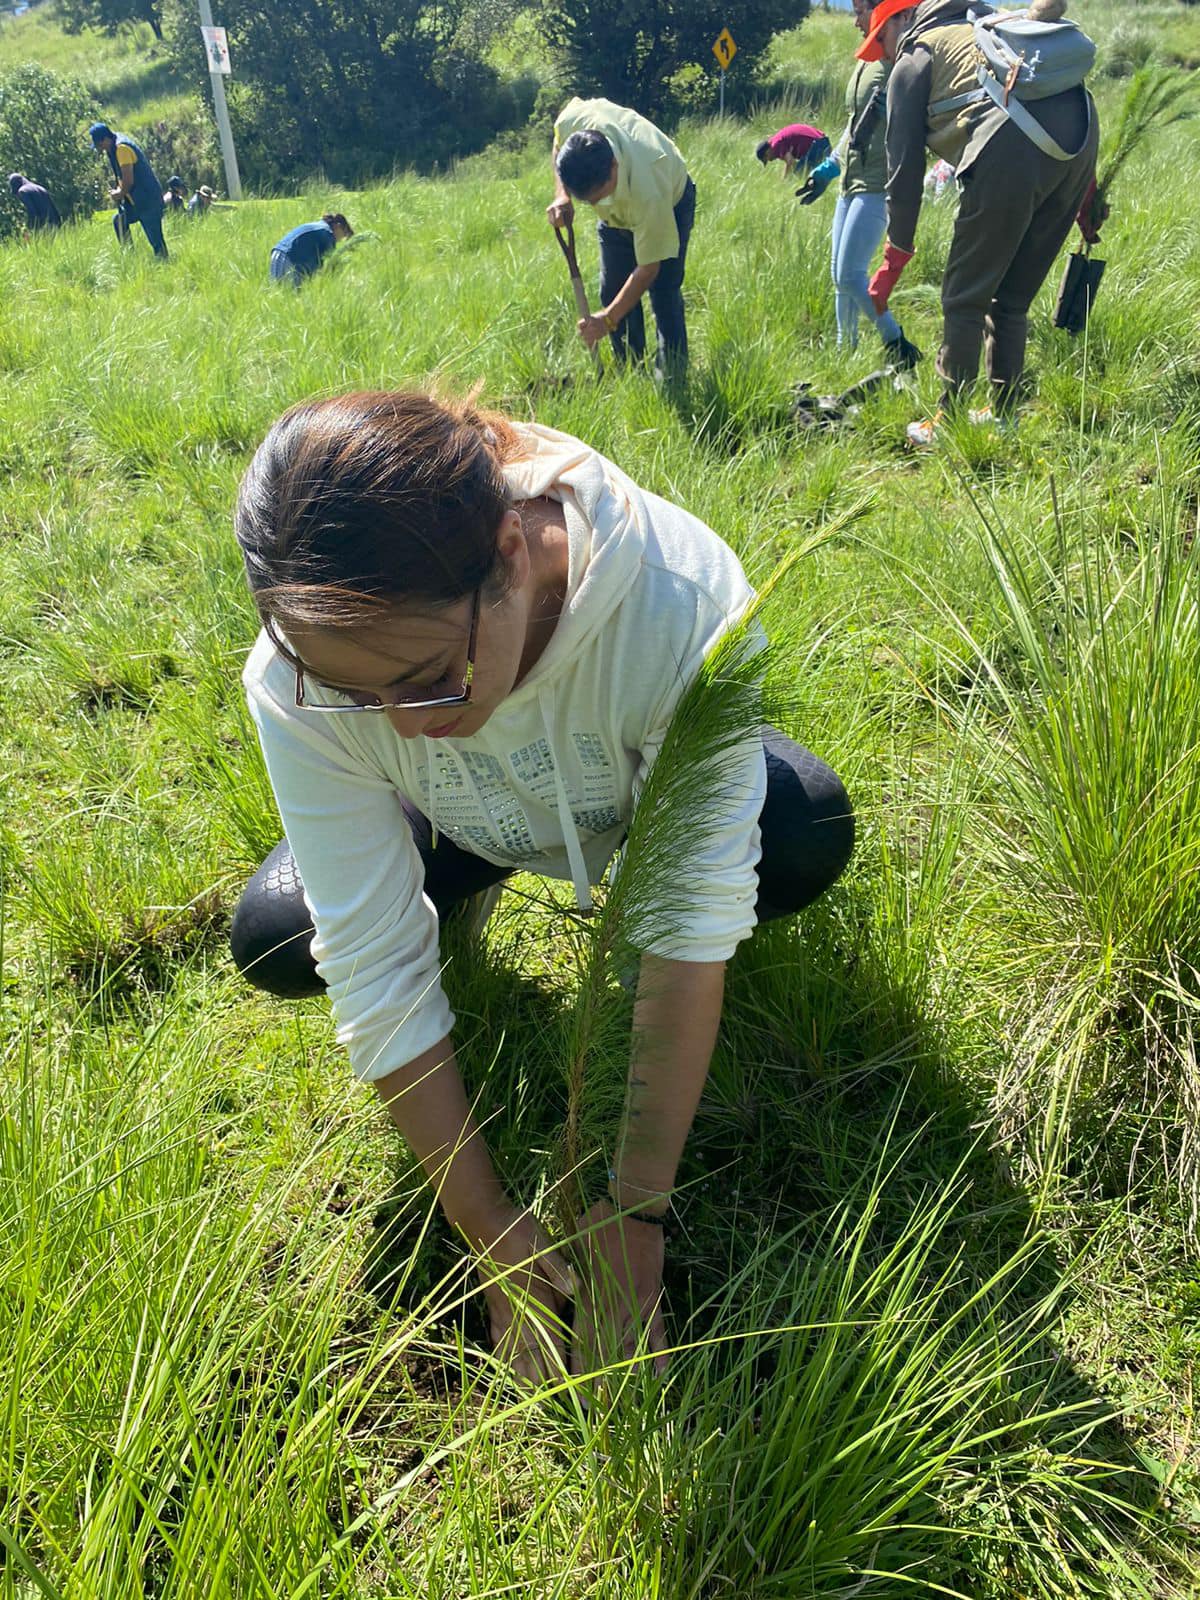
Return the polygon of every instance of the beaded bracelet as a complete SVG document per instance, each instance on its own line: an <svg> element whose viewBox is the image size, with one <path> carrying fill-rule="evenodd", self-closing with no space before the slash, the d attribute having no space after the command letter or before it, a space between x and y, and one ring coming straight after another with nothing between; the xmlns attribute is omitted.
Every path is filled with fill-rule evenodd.
<svg viewBox="0 0 1200 1600"><path fill-rule="evenodd" d="M667 1217L653 1214L624 1211L616 1207L623 1220L630 1220L657 1227L665 1231L667 1224Z"/></svg>
<svg viewBox="0 0 1200 1600"><path fill-rule="evenodd" d="M621 1182L614 1168L610 1168L607 1173L610 1186L609 1199L619 1213L624 1217L664 1229L668 1226L666 1214L661 1215L623 1207L612 1192L612 1187ZM669 1199L669 1191L644 1190L641 1191L658 1199ZM629 1184L633 1189L641 1186Z"/></svg>

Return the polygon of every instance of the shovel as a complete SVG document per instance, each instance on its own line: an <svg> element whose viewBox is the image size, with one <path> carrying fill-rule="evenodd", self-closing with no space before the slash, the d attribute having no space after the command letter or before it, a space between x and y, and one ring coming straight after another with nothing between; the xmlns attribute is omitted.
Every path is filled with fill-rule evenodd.
<svg viewBox="0 0 1200 1600"><path fill-rule="evenodd" d="M837 395L815 395L809 383L801 381L793 385L792 418L802 428L831 430L857 416L862 406L872 394L889 384L897 392L907 387L905 380L893 365L873 372Z"/></svg>
<svg viewBox="0 0 1200 1600"><path fill-rule="evenodd" d="M575 247L573 224L567 223L564 227L555 226L555 235L568 267L576 307L579 317L585 318L591 315L586 291L579 268ZM599 376L604 370L598 346L592 346L591 353L596 372Z"/></svg>
<svg viewBox="0 0 1200 1600"><path fill-rule="evenodd" d="M122 200L115 203L115 213L117 220L117 234L119 241L123 244L129 243L132 237L130 215L133 209L129 202Z"/></svg>

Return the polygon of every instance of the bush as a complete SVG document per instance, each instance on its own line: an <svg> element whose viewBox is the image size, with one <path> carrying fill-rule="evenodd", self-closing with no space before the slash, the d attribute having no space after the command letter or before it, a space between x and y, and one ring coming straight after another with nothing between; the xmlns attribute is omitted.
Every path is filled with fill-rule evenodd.
<svg viewBox="0 0 1200 1600"><path fill-rule="evenodd" d="M497 133L524 128L534 108L538 87L536 80L528 75L514 79L504 78L491 67L458 50L448 53L435 71L435 82L444 98L444 120L439 148L430 147L432 155L444 159L473 154L491 142Z"/></svg>
<svg viewBox="0 0 1200 1600"><path fill-rule="evenodd" d="M49 189L63 218L88 212L102 202L100 166L89 146L86 129L94 114L93 100L82 84L33 63L25 63L0 77L0 147L8 164L5 170L19 171ZM0 212L0 237L13 235L25 224L24 212L4 184Z"/></svg>
<svg viewBox="0 0 1200 1600"><path fill-rule="evenodd" d="M373 0L370 6L349 5L345 0L303 0L283 9L269 0L248 0L229 27L234 73L227 86L230 115L244 178L256 187L287 186L318 172L338 186L354 186L405 165L427 165L477 150L502 129L520 125L528 116L532 96L527 83L508 84L478 53L491 35L466 0ZM208 84L202 47L188 0L163 0L164 27L171 55L182 76Z"/></svg>
<svg viewBox="0 0 1200 1600"><path fill-rule="evenodd" d="M135 124L128 126L128 132L141 143L157 175L164 184L170 174L179 173L191 188L203 183L223 188L224 176L213 117L205 105L189 116L169 121L159 120L143 125Z"/></svg>
<svg viewBox="0 0 1200 1600"><path fill-rule="evenodd" d="M727 26L739 47L735 73L742 82L752 81L767 61L769 44L776 31L797 26L809 14L809 0L662 0L653 8L609 0L542 0L541 28L548 43L563 54L574 94L600 94L650 115L694 108L697 72L711 79L717 70L711 44Z"/></svg>

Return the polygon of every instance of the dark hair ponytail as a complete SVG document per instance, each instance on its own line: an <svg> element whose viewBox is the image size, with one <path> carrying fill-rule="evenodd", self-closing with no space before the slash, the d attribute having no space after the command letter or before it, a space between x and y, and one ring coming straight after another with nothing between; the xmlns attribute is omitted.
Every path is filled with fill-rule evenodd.
<svg viewBox="0 0 1200 1600"><path fill-rule="evenodd" d="M348 628L362 625L398 603L450 604L486 583L504 583L496 546L499 522L512 503L502 466L520 454L520 438L505 418L415 392L366 392L299 404L274 423L242 479L234 521L248 581L262 620L287 632L288 627Z"/></svg>

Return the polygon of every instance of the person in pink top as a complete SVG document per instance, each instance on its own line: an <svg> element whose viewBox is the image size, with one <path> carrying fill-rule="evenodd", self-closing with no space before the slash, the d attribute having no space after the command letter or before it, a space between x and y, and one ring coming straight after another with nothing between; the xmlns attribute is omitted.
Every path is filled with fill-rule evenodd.
<svg viewBox="0 0 1200 1600"><path fill-rule="evenodd" d="M764 166L774 160L784 161L784 179L790 177L798 163L808 171L830 154L831 147L830 140L821 130L810 125L799 123L783 127L770 137L761 141L756 148L756 156Z"/></svg>

